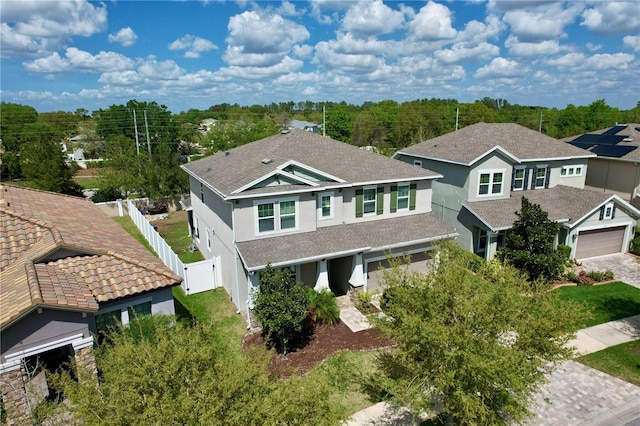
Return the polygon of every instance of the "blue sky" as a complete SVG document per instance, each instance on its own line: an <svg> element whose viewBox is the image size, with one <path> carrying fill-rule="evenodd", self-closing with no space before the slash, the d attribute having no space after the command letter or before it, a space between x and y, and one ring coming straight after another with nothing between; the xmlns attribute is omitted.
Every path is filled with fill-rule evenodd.
<svg viewBox="0 0 640 426"><path fill-rule="evenodd" d="M220 103L247 105L311 100L357 103L390 99L400 102L422 98L453 98L465 103L486 97L507 99L510 103L562 108L568 104L587 105L599 98L620 109L632 109L640 99L640 1L543 1L521 0L428 1L336 0L296 1L104 1L0 0L1 100L29 105L41 112L84 108L91 111L134 99L162 103L175 113L192 108L204 109Z"/></svg>

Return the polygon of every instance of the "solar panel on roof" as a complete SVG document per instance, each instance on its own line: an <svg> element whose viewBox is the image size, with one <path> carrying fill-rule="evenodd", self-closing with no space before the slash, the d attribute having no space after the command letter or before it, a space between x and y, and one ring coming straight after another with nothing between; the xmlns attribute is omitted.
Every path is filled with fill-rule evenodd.
<svg viewBox="0 0 640 426"><path fill-rule="evenodd" d="M588 149L595 145L592 143L584 143L572 141L568 143L570 144L583 149Z"/></svg>
<svg viewBox="0 0 640 426"><path fill-rule="evenodd" d="M575 142L583 144L598 145L614 145L623 140L626 136L622 135L604 134L585 134L578 137L569 143L573 143Z"/></svg>
<svg viewBox="0 0 640 426"><path fill-rule="evenodd" d="M628 146L606 145L601 145L594 148L590 151L599 156L613 157L619 158L631 152L637 148L636 146Z"/></svg>
<svg viewBox="0 0 640 426"><path fill-rule="evenodd" d="M588 143L592 145L597 143L598 138L602 136L601 135L593 134L584 134L580 136L579 136L569 143L575 143L573 142L582 143Z"/></svg>
<svg viewBox="0 0 640 426"><path fill-rule="evenodd" d="M627 126L620 125L617 125L602 133L605 134L610 135L614 135L619 132L625 129L626 129Z"/></svg>

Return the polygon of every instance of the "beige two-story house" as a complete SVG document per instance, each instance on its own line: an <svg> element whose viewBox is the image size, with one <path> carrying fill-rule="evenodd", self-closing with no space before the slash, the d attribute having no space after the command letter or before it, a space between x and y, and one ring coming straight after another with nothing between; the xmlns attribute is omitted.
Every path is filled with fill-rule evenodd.
<svg viewBox="0 0 640 426"><path fill-rule="evenodd" d="M562 224L557 243L571 246L571 256L577 259L627 251L640 212L619 196L585 189L588 162L595 154L516 124L492 123L478 123L401 150L394 155L396 159L432 170L444 176L433 183L433 211L460 234L457 240L462 247L487 259L492 258L505 241L505 237L517 217L515 213L521 209L521 198L525 197L548 212L550 219Z"/></svg>
<svg viewBox="0 0 640 426"><path fill-rule="evenodd" d="M252 308L252 293L259 285L259 273L269 264L277 268L288 268L296 280L317 289L328 288L338 295L345 294L351 289L373 290L378 287L381 267L387 267L387 256L411 255L412 268L425 268L429 250L437 240L456 237L454 230L431 211L432 183L442 175L421 167L410 165L304 130L294 129L186 164L182 167L190 176L191 200L190 214L195 242L205 257L213 258L221 281L240 311Z"/></svg>

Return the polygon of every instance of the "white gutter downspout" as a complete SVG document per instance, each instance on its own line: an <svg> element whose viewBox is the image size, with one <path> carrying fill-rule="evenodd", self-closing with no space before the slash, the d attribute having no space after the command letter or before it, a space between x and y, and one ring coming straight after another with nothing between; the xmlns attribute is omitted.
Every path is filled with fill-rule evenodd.
<svg viewBox="0 0 640 426"><path fill-rule="evenodd" d="M227 203L231 206L231 210L232 244L234 252L234 273L236 292L236 300L240 303L239 287L238 266L238 261L240 260L236 244L236 236L234 208L234 203L223 199L223 202ZM251 322L248 305L250 304L248 298L245 302L245 306L247 307L247 328L251 328ZM238 314L241 312L239 308L236 312Z"/></svg>

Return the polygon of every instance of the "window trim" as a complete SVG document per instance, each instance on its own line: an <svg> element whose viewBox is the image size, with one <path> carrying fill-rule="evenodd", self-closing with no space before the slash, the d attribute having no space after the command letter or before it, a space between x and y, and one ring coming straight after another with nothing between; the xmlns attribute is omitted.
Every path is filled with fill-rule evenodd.
<svg viewBox="0 0 640 426"><path fill-rule="evenodd" d="M206 244L209 251L211 251L211 240L212 232L208 227L205 231L206 233Z"/></svg>
<svg viewBox="0 0 640 426"><path fill-rule="evenodd" d="M548 178L550 178L549 174L550 168L549 170L549 165L545 164L541 164L543 165L536 165L535 168L535 173L533 177L533 180L532 185L533 189L544 189L548 187ZM537 184L538 178L539 180L538 174L539 170L544 170L544 176L542 177L543 181L542 182L542 187Z"/></svg>
<svg viewBox="0 0 640 426"><path fill-rule="evenodd" d="M334 218L334 192L323 192L318 194L318 220L329 220ZM329 199L329 215L325 216L323 214L323 210L325 206L322 205L322 199L326 197L330 198Z"/></svg>
<svg viewBox="0 0 640 426"><path fill-rule="evenodd" d="M396 211L399 212L408 211L410 210L411 200L411 184L409 183L402 183L397 185ZM400 188L402 187L406 187L407 189L407 195L402 197L400 195ZM402 208L398 207L401 199L406 199L407 205L406 207Z"/></svg>
<svg viewBox="0 0 640 426"><path fill-rule="evenodd" d="M362 217L375 216L377 213L377 207L378 191L376 186L363 186L362 203ZM366 191L373 191L373 196L374 194L373 200L366 200L365 195ZM373 202L373 212L366 212L365 207L367 203L371 204Z"/></svg>
<svg viewBox="0 0 640 426"><path fill-rule="evenodd" d="M485 229L482 228L478 228L476 249L476 253L481 253L486 254L488 243L489 245L489 232ZM483 241L484 239L484 247L481 247L481 241Z"/></svg>
<svg viewBox="0 0 640 426"><path fill-rule="evenodd" d="M513 180L512 191L521 191L525 190L526 186L526 180L527 176L526 167L514 167L513 172L512 170L513 175L512 182ZM520 180L522 181L522 185L520 188L516 188L516 181L518 181ZM521 179L516 177L516 172L520 172L521 171L522 175Z"/></svg>
<svg viewBox="0 0 640 426"><path fill-rule="evenodd" d="M199 236L200 236L199 231L199 219L197 215L197 214L194 213L193 216L193 235L196 240L200 241Z"/></svg>
<svg viewBox="0 0 640 426"><path fill-rule="evenodd" d="M599 220L611 220L615 218L615 210L616 210L614 202L607 202L602 208L601 219Z"/></svg>
<svg viewBox="0 0 640 426"><path fill-rule="evenodd" d="M205 191L204 190L204 186L203 182L200 182L200 199L203 204L204 202L204 195Z"/></svg>
<svg viewBox="0 0 640 426"><path fill-rule="evenodd" d="M477 170L477 189L476 193L477 197L487 197L503 195L504 191L505 169L488 169L484 170ZM502 179L500 183L500 192L492 192L495 184L496 186L495 177L496 174L501 174ZM484 174L489 174L489 184L481 184L481 176ZM481 194L480 191L481 185L488 185L488 192L485 194Z"/></svg>
<svg viewBox="0 0 640 426"><path fill-rule="evenodd" d="M299 197L286 197L286 198L254 200L253 203L254 230L256 236L268 235L273 234L296 231L299 230L300 222L300 209ZM258 210L258 205L273 204L273 209L274 213L273 217L274 223L274 229L268 231L260 232ZM295 226L291 228L286 228L282 229L281 225L280 204L283 202L294 202L294 207L295 211L293 215L295 222Z"/></svg>
<svg viewBox="0 0 640 426"><path fill-rule="evenodd" d="M583 166L579 165L570 165L568 166L562 166L560 176L563 177L571 177L582 176L583 172Z"/></svg>

